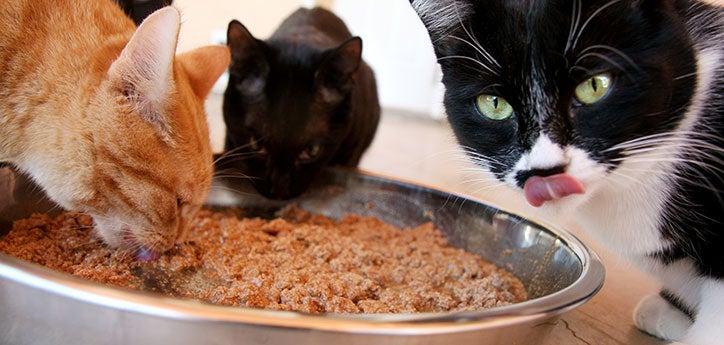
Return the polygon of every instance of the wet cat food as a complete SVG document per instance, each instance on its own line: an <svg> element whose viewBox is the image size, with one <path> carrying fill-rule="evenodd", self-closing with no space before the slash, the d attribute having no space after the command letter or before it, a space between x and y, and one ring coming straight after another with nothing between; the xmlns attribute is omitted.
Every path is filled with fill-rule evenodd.
<svg viewBox="0 0 724 345"><path fill-rule="evenodd" d="M38 215L16 222L11 232L0 241L0 252L57 270L112 286L156 292L180 298L193 299L215 304L312 313L405 313L477 310L521 302L527 298L523 284L514 276L474 255L448 245L443 234L430 224L402 231L377 219L351 215L337 221L290 207L273 220L240 217L233 212L201 211L196 217L183 242L154 262L140 262L127 252L109 249L93 235L91 218L83 214L68 213L52 218L47 215Z"/></svg>

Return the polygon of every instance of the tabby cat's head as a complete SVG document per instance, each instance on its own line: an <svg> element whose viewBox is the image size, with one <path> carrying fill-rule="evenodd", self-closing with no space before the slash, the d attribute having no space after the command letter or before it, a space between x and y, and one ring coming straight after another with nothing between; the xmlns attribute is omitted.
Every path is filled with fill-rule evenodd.
<svg viewBox="0 0 724 345"><path fill-rule="evenodd" d="M445 103L449 118L459 141L476 161L489 170L500 180L516 188L523 189L530 203L537 206L574 194L590 193L614 176L639 174L632 169L618 171L637 155L668 144L663 134L676 130L682 124L686 108L692 101L696 85L696 59L676 1L632 0L562 0L530 1L412 0L412 4L427 27L444 73L443 81L446 87ZM571 197L574 202L586 199Z"/></svg>
<svg viewBox="0 0 724 345"><path fill-rule="evenodd" d="M97 90L91 90L84 123L67 125L85 127L84 136L63 151L68 160L76 160L78 169L64 172L68 182L49 190L51 196L67 208L85 211L93 216L101 236L108 243L115 246L138 248L159 252L170 248L180 236L186 221L204 202L212 178L212 155L203 101L218 77L228 67L230 55L226 47L205 47L175 57L175 52L180 24L178 11L169 7L154 13L138 29L129 42L128 38L113 42L95 58L101 82Z"/></svg>

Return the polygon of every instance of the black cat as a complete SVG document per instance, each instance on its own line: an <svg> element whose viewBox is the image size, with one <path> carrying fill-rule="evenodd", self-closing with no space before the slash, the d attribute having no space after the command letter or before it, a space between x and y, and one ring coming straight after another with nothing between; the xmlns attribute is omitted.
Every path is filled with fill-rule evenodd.
<svg viewBox="0 0 724 345"><path fill-rule="evenodd" d="M499 180L520 191L531 205L568 216L575 215L581 224L613 249L658 277L664 288L661 294L647 297L637 308L635 321L641 329L655 335L691 345L724 344L724 120L724 8L694 0L412 0L413 4L429 31L445 76L447 113L460 143L468 149L473 159Z"/></svg>
<svg viewBox="0 0 724 345"><path fill-rule="evenodd" d="M342 20L326 9L299 9L285 20L268 41L256 40L242 24L234 20L228 27L228 43L233 53L229 84L225 94L223 109L227 130L224 156L217 165L218 169L230 173L240 173L250 177L250 182L261 195L273 199L289 199L302 194L325 166L338 166L357 167L361 157L373 140L380 117L380 109L373 70L361 60L362 40L352 35Z"/></svg>

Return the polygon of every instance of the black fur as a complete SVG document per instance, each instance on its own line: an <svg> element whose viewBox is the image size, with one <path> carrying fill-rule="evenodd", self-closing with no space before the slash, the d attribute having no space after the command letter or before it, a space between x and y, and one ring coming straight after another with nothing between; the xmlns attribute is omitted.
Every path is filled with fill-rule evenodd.
<svg viewBox="0 0 724 345"><path fill-rule="evenodd" d="M708 157L687 156L688 159L702 162L706 165L679 165L686 178L679 179L676 189L673 193L676 197L668 200L665 221L662 230L667 238L675 243L671 250L655 254L666 262L672 262L684 258L692 259L701 274L719 279L724 278L724 218L724 149L724 87L724 66L719 66L719 73L713 90L711 90L712 98L707 104L702 121L696 125L695 132L709 133L707 142L720 150L707 149ZM689 17L700 15L706 11L723 11L720 9L705 6L689 9L685 6L681 6L682 16ZM724 51L724 42L719 42L720 48ZM708 31L713 29L702 27L701 30ZM720 25L719 30L724 30Z"/></svg>
<svg viewBox="0 0 724 345"><path fill-rule="evenodd" d="M692 321L695 320L695 312L690 308L683 303L679 297L667 290L663 290L660 292L660 296L675 308L679 310L689 317Z"/></svg>
<svg viewBox="0 0 724 345"><path fill-rule="evenodd" d="M430 14L420 13L429 29L444 73L443 81L446 86L445 103L450 121L460 143L495 162L487 167L501 180L510 172L523 153L529 151L541 132L546 133L557 145L578 147L611 172L616 170L626 153L612 148L619 144L647 136L670 133L680 125L692 103L697 84L696 49L708 44L724 51L724 43L714 37L721 37L724 14L722 8L710 6L690 0L584 0L581 19L591 18L594 12L606 7L590 20L574 48L568 39L575 16L573 0L521 1L496 0L482 1L460 0L443 0L437 3L458 6L457 16L444 31ZM682 158L703 163L676 163L679 176L672 181L676 186L673 196L668 202L660 231L675 244L665 252L650 254L667 264L686 257L693 260L701 275L724 279L724 149L724 68L719 67L715 87L695 131L707 135L695 137L708 143L710 148L697 147L698 152L686 153ZM575 100L574 91L577 84L602 71L610 73L614 79L612 90L604 100L592 106L583 106ZM515 109L514 117L505 121L488 120L476 110L475 100L479 94L493 94L507 99ZM548 170L521 171L516 177L519 187L531 176L550 174ZM474 47L475 39L501 66L496 66ZM588 50L599 54L582 58L585 48L600 45L616 48ZM417 0L411 2L420 12L425 10ZM534 93L539 88L546 97L537 97ZM483 61L488 69L470 59Z"/></svg>
<svg viewBox="0 0 724 345"><path fill-rule="evenodd" d="M115 0L128 16L132 18L138 26L144 19L157 10L167 6L172 5L173 0Z"/></svg>
<svg viewBox="0 0 724 345"><path fill-rule="evenodd" d="M275 199L290 199L303 193L321 170L330 165L357 167L361 157L373 140L381 116L374 75L371 69L361 60L362 41L351 34L343 22L331 12L318 8L313 10L301 9L291 15L267 41L256 40L239 22L232 22L229 27L229 44L232 50L232 63L229 82L224 101L224 116L227 127L226 152L230 154L217 167L249 176L251 184L264 196Z"/></svg>

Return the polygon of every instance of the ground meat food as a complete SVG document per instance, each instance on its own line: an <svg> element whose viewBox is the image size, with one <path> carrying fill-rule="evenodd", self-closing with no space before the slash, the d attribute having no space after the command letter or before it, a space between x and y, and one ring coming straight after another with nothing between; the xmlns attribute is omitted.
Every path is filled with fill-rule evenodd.
<svg viewBox="0 0 724 345"><path fill-rule="evenodd" d="M0 252L57 270L112 286L156 292L184 299L193 299L215 304L311 313L406 313L480 310L524 301L527 297L522 283L512 275L474 255L448 245L443 234L430 224L403 231L374 218L349 215L338 221L291 208L273 220L242 218L231 212L200 211L183 242L154 262L138 262L127 252L107 248L93 233L93 221L88 215L67 213L54 218L41 214L16 222L11 232L0 240Z"/></svg>

